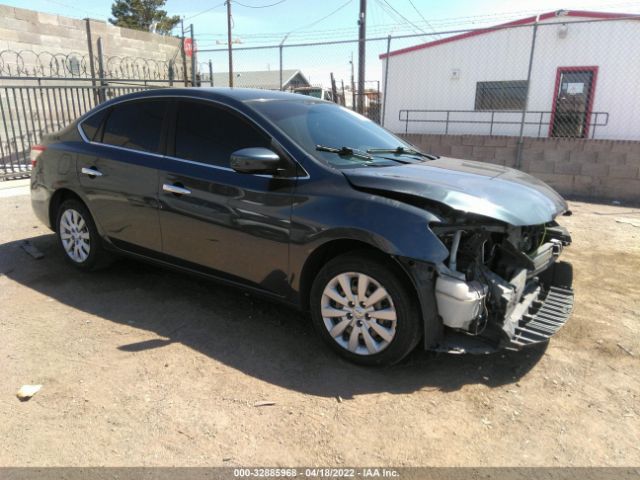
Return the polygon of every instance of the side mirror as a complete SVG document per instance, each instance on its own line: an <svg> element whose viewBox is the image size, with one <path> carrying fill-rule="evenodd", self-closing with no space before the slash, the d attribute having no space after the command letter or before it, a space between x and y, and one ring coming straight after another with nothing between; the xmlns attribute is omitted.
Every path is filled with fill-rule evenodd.
<svg viewBox="0 0 640 480"><path fill-rule="evenodd" d="M269 174L276 173L282 165L279 155L267 148L257 147L259 148L246 148L238 150L232 153L230 159L230 165L232 169L239 173L262 174Z"/></svg>

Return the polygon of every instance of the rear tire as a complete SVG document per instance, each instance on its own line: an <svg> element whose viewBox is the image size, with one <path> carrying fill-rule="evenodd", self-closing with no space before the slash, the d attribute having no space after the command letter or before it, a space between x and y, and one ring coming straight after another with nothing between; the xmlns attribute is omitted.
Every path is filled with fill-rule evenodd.
<svg viewBox="0 0 640 480"><path fill-rule="evenodd" d="M312 286L310 300L311 316L315 328L328 345L349 361L362 365L391 365L400 361L415 348L421 337L421 320L418 302L408 283L392 262L367 253L346 253L329 261L319 272Z"/></svg>
<svg viewBox="0 0 640 480"><path fill-rule="evenodd" d="M111 259L109 254L104 249L94 221L90 213L84 204L76 199L68 199L61 204L58 210L56 218L56 232L58 240L67 261L75 267L84 271L90 271L108 265Z"/></svg>

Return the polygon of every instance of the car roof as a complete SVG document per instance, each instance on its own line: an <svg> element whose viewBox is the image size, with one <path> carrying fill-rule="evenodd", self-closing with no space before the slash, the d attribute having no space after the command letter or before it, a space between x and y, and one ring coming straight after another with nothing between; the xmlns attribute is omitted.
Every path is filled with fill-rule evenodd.
<svg viewBox="0 0 640 480"><path fill-rule="evenodd" d="M218 87L200 87L196 88L190 87L155 88L117 97L119 101L139 98L152 97L196 97L208 99L233 101L242 103L254 101L282 100L308 102L311 100L323 101L319 99L313 99L309 96L286 92L260 89Z"/></svg>

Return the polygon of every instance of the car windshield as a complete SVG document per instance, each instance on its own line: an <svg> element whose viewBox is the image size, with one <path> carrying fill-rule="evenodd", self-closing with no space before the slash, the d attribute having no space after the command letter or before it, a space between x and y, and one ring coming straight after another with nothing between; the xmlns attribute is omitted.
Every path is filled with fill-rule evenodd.
<svg viewBox="0 0 640 480"><path fill-rule="evenodd" d="M409 150L414 149L408 144L370 120L350 110L332 103L311 101L306 102L297 100L291 101L278 101L253 102L251 106L276 125L301 147L313 156L337 168L348 168L389 166L401 163L416 163L425 160L417 156L400 156L387 151L396 151L400 147ZM361 155L350 155L343 152L366 152L373 149L388 150L380 153L374 152L365 158Z"/></svg>

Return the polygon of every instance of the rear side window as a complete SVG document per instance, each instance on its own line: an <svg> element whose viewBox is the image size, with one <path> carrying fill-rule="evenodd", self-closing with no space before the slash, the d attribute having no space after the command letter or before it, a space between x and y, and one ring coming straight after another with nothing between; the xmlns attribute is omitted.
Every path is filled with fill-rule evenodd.
<svg viewBox="0 0 640 480"><path fill-rule="evenodd" d="M178 102L175 136L175 157L218 166L228 167L230 163L230 154L239 149L253 147L270 147L270 139L245 120L234 114L209 104L194 102Z"/></svg>
<svg viewBox="0 0 640 480"><path fill-rule="evenodd" d="M89 117L81 123L81 128L84 134L89 141L96 140L96 135L102 124L106 116L109 109L103 109Z"/></svg>
<svg viewBox="0 0 640 480"><path fill-rule="evenodd" d="M161 130L167 102L163 101L142 101L138 102L130 102L114 106L106 121L102 142L106 144L154 153L158 153L160 149Z"/></svg>

